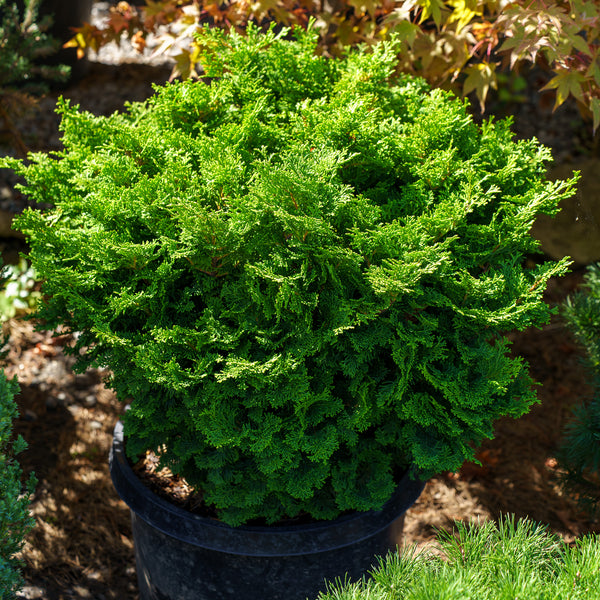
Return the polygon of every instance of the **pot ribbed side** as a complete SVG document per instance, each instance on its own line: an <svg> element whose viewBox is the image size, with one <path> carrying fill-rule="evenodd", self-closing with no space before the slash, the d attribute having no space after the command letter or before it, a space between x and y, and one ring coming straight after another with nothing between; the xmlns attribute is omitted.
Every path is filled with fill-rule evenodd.
<svg viewBox="0 0 600 600"><path fill-rule="evenodd" d="M111 476L117 492L131 510L141 600L229 600L242 597L246 600L303 600L317 595L324 587L324 581L348 575L353 578L360 577L375 564L377 555L383 555L401 545L404 512L416 501L425 484L404 476L392 498L380 510L353 514L329 521L287 526L248 526L232 527L218 521L190 513L160 498L143 485L131 468L125 454L122 423L117 423L110 458Z"/></svg>

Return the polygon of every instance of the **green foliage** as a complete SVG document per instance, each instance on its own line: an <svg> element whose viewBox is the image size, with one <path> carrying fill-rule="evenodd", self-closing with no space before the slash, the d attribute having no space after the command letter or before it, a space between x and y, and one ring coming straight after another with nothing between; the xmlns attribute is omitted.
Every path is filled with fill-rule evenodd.
<svg viewBox="0 0 600 600"><path fill-rule="evenodd" d="M38 8L41 0L25 0L22 15L17 3L13 1L0 0L0 117L12 138L13 143L21 154L26 154L26 147L14 123L14 117L22 113L24 109L31 108L34 104L31 94L38 94L46 91L48 81L64 81L69 73L69 68L63 65L51 66L43 64L43 59L58 50L58 42L45 33L50 24L48 19L38 19Z"/></svg>
<svg viewBox="0 0 600 600"><path fill-rule="evenodd" d="M68 74L68 68L63 66L51 66L39 64L38 59L46 57L58 50L58 42L45 33L51 23L48 18L38 20L38 11L40 0L26 0L22 15L17 3L0 0L0 89L5 89L16 86L20 88L37 92L46 90L43 80L64 79Z"/></svg>
<svg viewBox="0 0 600 600"><path fill-rule="evenodd" d="M563 312L572 331L585 350L593 394L591 398L582 398L574 410L573 418L566 428L560 452L562 464L568 469L564 481L567 489L579 499L584 507L594 512L600 505L600 265L591 265L588 270L585 283L580 291L566 302Z"/></svg>
<svg viewBox="0 0 600 600"><path fill-rule="evenodd" d="M492 433L496 417L523 414L536 399L524 362L509 356L504 332L546 322L551 311L541 298L549 277L565 272L568 261L525 266L523 258L540 246L528 233L538 213L555 214L559 200L572 195L574 181L550 183L543 178L550 153L535 141L513 142L508 122L486 122L481 130L471 121L464 103L418 79L394 75L397 47L388 42L338 60L316 55L316 35L302 31L261 34L251 26L246 37L206 29L198 40L209 82L179 82L160 87L149 101L108 117L96 117L61 101L64 152L31 155L29 165L10 158L0 162L26 177L25 191L35 200L56 205L47 212L28 210L16 221L31 243L30 257L48 295L38 314L52 328L62 325L79 334L73 350L80 368L100 364L113 370L112 384L120 399L132 403L124 419L131 457L151 448L160 454L162 463L185 477L230 524L263 516L269 522L304 511L317 518L331 518L347 510L380 507L393 491L397 472L412 466L420 477L456 468L474 457L474 446Z"/></svg>
<svg viewBox="0 0 600 600"><path fill-rule="evenodd" d="M18 385L16 379L10 381L6 379L4 372L0 372L0 599L5 600L15 597L15 593L23 583L19 568L20 564L14 555L21 549L25 535L33 525L33 520L29 513L29 499L35 484L35 478L31 475L24 489L21 481L21 469L14 456L27 447L21 436L13 440L12 423L18 413L14 397L18 390Z"/></svg>
<svg viewBox="0 0 600 600"><path fill-rule="evenodd" d="M529 520L516 521L511 517L506 517L497 524L490 521L479 524L468 524L457 522L453 533L440 531L438 541L442 556L426 550L417 554L415 547L406 548L381 560L371 579L356 583L336 584L329 589L327 594L319 594L319 600L462 600L469 598L480 600L592 600L597 597L600 581L600 539L596 536L587 536L579 540L571 547L547 532L545 528Z"/></svg>

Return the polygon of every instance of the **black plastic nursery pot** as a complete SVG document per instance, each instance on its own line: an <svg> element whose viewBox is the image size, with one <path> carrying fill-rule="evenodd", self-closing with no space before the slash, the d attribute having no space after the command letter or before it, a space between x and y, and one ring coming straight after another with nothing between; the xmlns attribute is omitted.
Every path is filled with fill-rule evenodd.
<svg viewBox="0 0 600 600"><path fill-rule="evenodd" d="M301 600L316 598L326 587L325 582L348 576L355 581L377 564L375 556L381 556L401 545L405 511L417 500L425 484L405 475L392 498L379 510L344 516L332 521L288 526L248 526L232 527L215 520L190 513L162 499L143 485L130 466L125 453L122 422L115 428L110 460L110 472L116 490L131 512L140 600Z"/></svg>

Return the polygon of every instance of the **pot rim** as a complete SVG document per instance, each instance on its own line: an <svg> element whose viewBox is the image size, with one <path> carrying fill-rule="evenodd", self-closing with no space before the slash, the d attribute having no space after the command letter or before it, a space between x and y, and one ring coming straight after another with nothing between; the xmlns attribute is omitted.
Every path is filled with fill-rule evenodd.
<svg viewBox="0 0 600 600"><path fill-rule="evenodd" d="M242 555L265 556L282 556L281 547L287 547L286 555L293 556L327 551L346 546L375 535L401 517L417 499L425 486L425 482L411 478L408 471L403 475L394 494L380 509L340 516L333 520L293 525L257 526L244 525L233 527L217 520L191 513L165 500L144 486L131 467L125 453L123 423L119 420L115 427L109 459L111 478L118 494L131 510L132 514L164 533L180 541L212 550Z"/></svg>

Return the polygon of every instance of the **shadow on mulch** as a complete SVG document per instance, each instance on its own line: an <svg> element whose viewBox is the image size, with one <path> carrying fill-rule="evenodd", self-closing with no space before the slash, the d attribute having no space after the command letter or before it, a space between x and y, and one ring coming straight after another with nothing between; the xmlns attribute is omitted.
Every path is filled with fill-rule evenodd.
<svg viewBox="0 0 600 600"><path fill-rule="evenodd" d="M23 435L30 447L19 456L24 473L35 472L38 482L31 506L36 525L27 538L24 551L26 587L18 598L38 598L46 600L95 599L133 600L137 598L133 546L131 539L129 510L119 499L112 486L107 461L113 430L121 408L111 392L105 389L101 381L101 373L93 371L85 375L75 375L69 370L72 362L48 334L34 332L32 324L13 321L9 323L10 345L7 372L9 377L18 376L21 388L17 400L21 416L15 423L15 432Z"/></svg>
<svg viewBox="0 0 600 600"><path fill-rule="evenodd" d="M136 599L133 546L130 537L129 511L119 500L112 487L108 471L106 441L97 439L95 444L80 440L77 432L81 427L65 408L60 408L53 414L41 412L34 424L17 422L17 429L22 431L29 444L29 450L21 456L24 471L34 470L39 481L31 506L37 524L28 538L24 554L26 562L25 576L28 584L42 589L44 593L38 597L50 600L74 598ZM18 402L28 410L40 407L34 398L29 398L30 389L25 388ZM107 416L113 421L113 407L107 407ZM93 418L99 418L97 409Z"/></svg>

